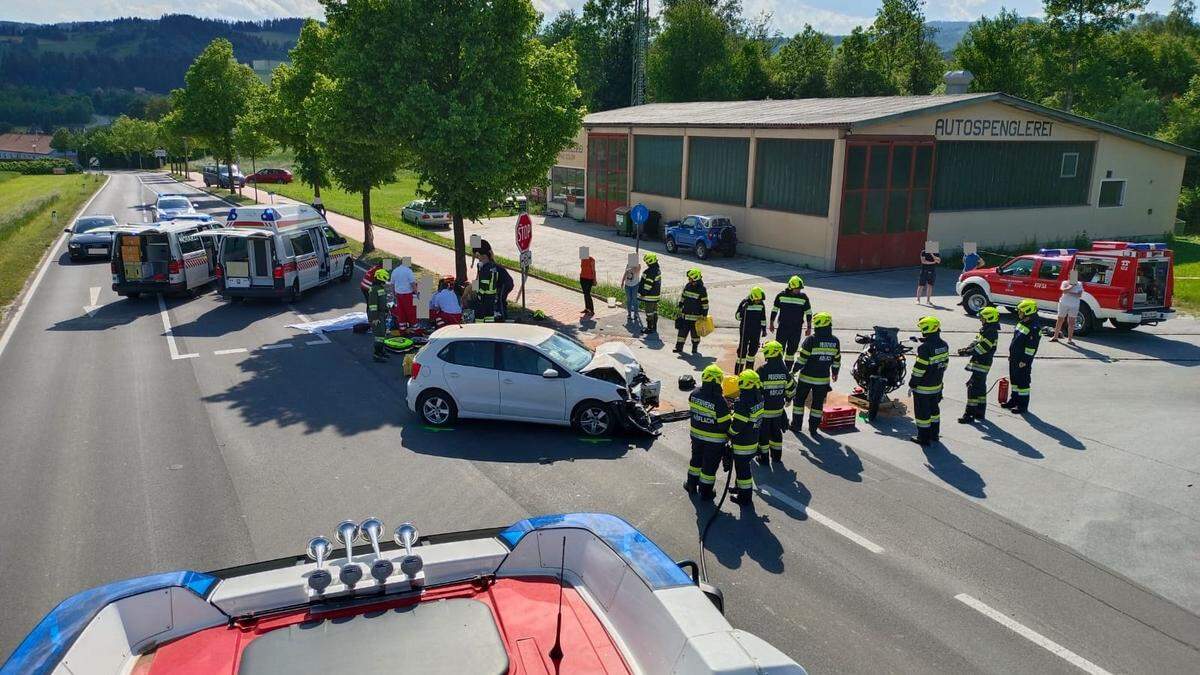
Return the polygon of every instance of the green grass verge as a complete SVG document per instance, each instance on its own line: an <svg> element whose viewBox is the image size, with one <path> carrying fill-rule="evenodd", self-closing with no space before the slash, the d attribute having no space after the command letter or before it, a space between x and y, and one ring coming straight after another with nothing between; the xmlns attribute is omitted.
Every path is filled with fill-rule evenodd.
<svg viewBox="0 0 1200 675"><path fill-rule="evenodd" d="M1170 245L1175 257L1175 280L1173 297L1176 307L1195 315L1200 315L1200 235L1181 235L1172 237Z"/></svg>
<svg viewBox="0 0 1200 675"><path fill-rule="evenodd" d="M93 174L60 176L50 175L22 176L0 182L0 205L4 205L0 215L0 238L4 242L0 247L0 307L7 307L22 289L27 279L42 257L83 203L104 184L104 178ZM58 211L59 221L55 224L51 219L51 211Z"/></svg>

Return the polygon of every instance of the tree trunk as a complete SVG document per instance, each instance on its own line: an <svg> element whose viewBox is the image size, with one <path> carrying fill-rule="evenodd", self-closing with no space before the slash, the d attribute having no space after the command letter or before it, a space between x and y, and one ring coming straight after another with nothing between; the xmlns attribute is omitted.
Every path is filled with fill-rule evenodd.
<svg viewBox="0 0 1200 675"><path fill-rule="evenodd" d="M190 159L188 147L187 142L185 137L184 142L184 177L185 181L190 180L190 166L189 168Z"/></svg>
<svg viewBox="0 0 1200 675"><path fill-rule="evenodd" d="M257 180L254 183L254 200L256 204L259 203ZM256 159L252 154L251 158L252 164L252 175L257 174L256 167Z"/></svg>
<svg viewBox="0 0 1200 675"><path fill-rule="evenodd" d="M363 223L364 221L364 237L362 253L365 254L372 252L375 248L373 238L373 227L371 219L370 200L370 189L362 191Z"/></svg>
<svg viewBox="0 0 1200 675"><path fill-rule="evenodd" d="M463 219L461 213L455 212L452 216L454 237L455 269L456 281L460 284L467 283L467 271L465 253L465 236Z"/></svg>
<svg viewBox="0 0 1200 675"><path fill-rule="evenodd" d="M314 196L314 200L321 197L319 179L313 183Z"/></svg>
<svg viewBox="0 0 1200 675"><path fill-rule="evenodd" d="M226 167L230 185L229 186L230 194L233 195L237 194L237 186L234 178L232 174L232 150L230 149L226 154L226 159L227 163Z"/></svg>

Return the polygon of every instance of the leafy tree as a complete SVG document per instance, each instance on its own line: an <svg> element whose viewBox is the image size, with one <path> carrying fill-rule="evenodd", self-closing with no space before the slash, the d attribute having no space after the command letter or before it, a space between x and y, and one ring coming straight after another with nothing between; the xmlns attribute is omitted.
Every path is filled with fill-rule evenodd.
<svg viewBox="0 0 1200 675"><path fill-rule="evenodd" d="M64 127L60 127L54 131L50 144L50 148L60 152L67 152L77 150L82 140L79 136L70 130Z"/></svg>
<svg viewBox="0 0 1200 675"><path fill-rule="evenodd" d="M1188 90L1169 104L1166 110L1166 123L1158 133L1159 138L1195 149L1200 149L1200 74L1191 80ZM1195 157L1189 157L1184 179L1184 185L1193 187L1200 186L1200 161Z"/></svg>
<svg viewBox="0 0 1200 675"><path fill-rule="evenodd" d="M306 114L306 103L312 93L318 74L327 70L327 41L324 28L316 21L308 20L303 25L296 45L289 54L291 62L279 65L272 74L270 97L271 114L268 118L268 132L278 144L293 151L294 155L293 169L300 180L313 188L315 197L320 197L321 189L329 184L328 172L316 147L311 117Z"/></svg>
<svg viewBox="0 0 1200 675"><path fill-rule="evenodd" d="M647 59L647 82L650 98L659 102L726 100L733 98L737 89L733 81L734 69L730 46L728 26L704 0L679 0L666 4L663 14L663 29L651 46Z"/></svg>
<svg viewBox="0 0 1200 675"><path fill-rule="evenodd" d="M788 99L819 97L828 96L826 77L834 52L832 40L828 36L817 31L806 24L803 30L782 46L771 62L771 78L776 97Z"/></svg>
<svg viewBox="0 0 1200 675"><path fill-rule="evenodd" d="M872 96L892 95L898 93L895 84L876 62L868 34L861 27L857 27L839 45L830 62L827 80L830 95L837 97Z"/></svg>
<svg viewBox="0 0 1200 675"><path fill-rule="evenodd" d="M1067 68L1061 83L1062 98L1061 103L1067 110L1072 110L1076 103L1076 96L1087 73L1081 66L1098 55L1092 51L1102 35L1116 31L1126 24L1130 15L1145 6L1145 0L1044 0L1047 31L1059 62L1065 62Z"/></svg>
<svg viewBox="0 0 1200 675"><path fill-rule="evenodd" d="M138 165L141 169L143 156L152 152L156 147L159 135L157 123L132 118L122 115L113 122L109 130L110 149L123 156L127 161L132 162L133 155L137 155Z"/></svg>
<svg viewBox="0 0 1200 675"><path fill-rule="evenodd" d="M765 41L734 36L730 36L731 48L731 81L733 88L733 98L743 100L758 100L768 98L771 92L771 80L768 68L770 56Z"/></svg>
<svg viewBox="0 0 1200 675"><path fill-rule="evenodd" d="M1194 20L1196 7L1194 0L1173 0L1171 10L1166 19L1166 27L1169 32L1178 35L1196 36L1199 32Z"/></svg>
<svg viewBox="0 0 1200 675"><path fill-rule="evenodd" d="M578 57L577 83L589 111L600 111L631 105L633 57L636 40L636 30L634 8L635 0L587 0L574 29L572 45Z"/></svg>
<svg viewBox="0 0 1200 675"><path fill-rule="evenodd" d="M661 6L664 14L681 5L693 2L697 2L704 6L724 23L728 30L734 33L743 34L747 33L747 24L743 17L742 0L662 0Z"/></svg>
<svg viewBox="0 0 1200 675"><path fill-rule="evenodd" d="M971 72L975 76L971 86L974 91L998 91L1028 99L1037 98L1036 79L1038 65L1035 39L1041 24L1023 19L1014 11L1002 9L995 18L984 17L972 24L954 51L954 62L957 67Z"/></svg>
<svg viewBox="0 0 1200 675"><path fill-rule="evenodd" d="M268 154L277 147L270 133L270 127L273 115L270 92L263 88L250 103L246 111L238 120L234 133L234 143L237 154L241 157L249 157L251 161L251 173L257 173L256 160ZM254 185L256 202L258 197L257 181Z"/></svg>
<svg viewBox="0 0 1200 675"><path fill-rule="evenodd" d="M1142 134L1153 134L1163 122L1163 105L1155 93L1136 81L1129 80L1119 84L1113 102L1103 109L1092 113L1096 119Z"/></svg>
<svg viewBox="0 0 1200 675"><path fill-rule="evenodd" d="M264 86L249 67L237 62L234 57L232 44L227 39L219 38L212 41L188 68L183 89L174 90L171 96L173 107L180 112L180 124L185 134L203 139L228 166L232 166L234 157L234 132L239 118L245 113L251 99L259 95ZM230 192L235 193L235 185L230 180Z"/></svg>
<svg viewBox="0 0 1200 675"><path fill-rule="evenodd" d="M553 46L573 38L578 27L580 16L573 8L563 11L544 27L539 36L542 42L548 46Z"/></svg>
<svg viewBox="0 0 1200 675"><path fill-rule="evenodd" d="M933 29L926 27L922 6L925 0L883 0L870 31L871 43L879 67L900 93L922 95L930 93L938 84L945 69L945 64L933 38Z"/></svg>

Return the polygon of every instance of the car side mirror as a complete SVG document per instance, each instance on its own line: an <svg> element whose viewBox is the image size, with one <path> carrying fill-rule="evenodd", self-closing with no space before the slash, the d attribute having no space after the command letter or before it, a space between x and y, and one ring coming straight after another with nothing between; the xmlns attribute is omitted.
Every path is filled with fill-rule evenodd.
<svg viewBox="0 0 1200 675"><path fill-rule="evenodd" d="M558 377L558 373L556 369L552 368L549 368L542 372L542 377L549 379L554 379Z"/></svg>
<svg viewBox="0 0 1200 675"><path fill-rule="evenodd" d="M70 233L71 231L70 227L67 227L63 229L64 234L65 233Z"/></svg>

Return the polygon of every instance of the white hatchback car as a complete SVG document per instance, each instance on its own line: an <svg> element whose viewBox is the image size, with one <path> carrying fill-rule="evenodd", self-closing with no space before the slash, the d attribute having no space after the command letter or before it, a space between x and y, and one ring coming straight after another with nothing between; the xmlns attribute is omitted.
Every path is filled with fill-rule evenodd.
<svg viewBox="0 0 1200 675"><path fill-rule="evenodd" d="M415 356L407 386L407 406L427 424L438 426L449 425L457 418L499 419L571 426L587 436L604 436L622 427L654 433L654 423L646 409L657 405L661 383L648 380L629 348L617 342L601 344L595 351L550 328L516 324L471 324L444 327L432 333L427 344Z"/></svg>

